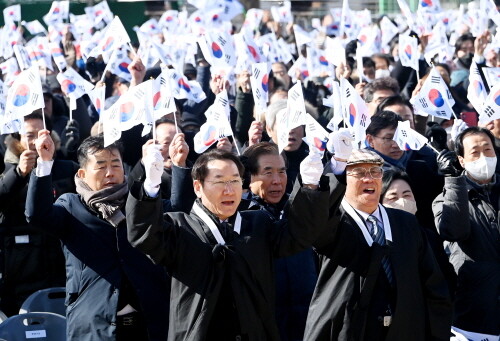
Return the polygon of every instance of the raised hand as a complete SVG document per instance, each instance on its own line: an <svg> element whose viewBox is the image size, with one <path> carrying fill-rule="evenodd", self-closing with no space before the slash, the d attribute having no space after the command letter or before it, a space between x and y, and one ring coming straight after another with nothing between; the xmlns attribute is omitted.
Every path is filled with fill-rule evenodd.
<svg viewBox="0 0 500 341"><path fill-rule="evenodd" d="M317 153L311 153L300 163L300 172L302 179L302 183L305 185L312 185L315 187L319 186L320 179L323 172L323 165L321 159L321 155Z"/></svg>
<svg viewBox="0 0 500 341"><path fill-rule="evenodd" d="M132 79L130 83L130 86L134 86L140 84L144 79L144 77L146 73L146 68L139 57L135 57L133 61L129 64L128 69L132 77Z"/></svg>
<svg viewBox="0 0 500 341"><path fill-rule="evenodd" d="M145 154L142 159L142 162L144 166L146 175L145 184L149 187L158 187L161 183L161 177L163 173L163 157L161 153L161 146L157 144L147 143L153 140L149 140L143 147L143 153Z"/></svg>
<svg viewBox="0 0 500 341"><path fill-rule="evenodd" d="M230 152L232 151L232 144L228 138L226 137L224 137L218 140L216 148Z"/></svg>
<svg viewBox="0 0 500 341"><path fill-rule="evenodd" d="M20 156L19 163L17 167L17 169L20 175L24 177L28 175L34 167L36 163L37 154L35 151L29 150L25 150Z"/></svg>
<svg viewBox="0 0 500 341"><path fill-rule="evenodd" d="M239 88L240 88L242 92L247 93L251 92L250 74L247 70L244 71L237 75L237 84Z"/></svg>
<svg viewBox="0 0 500 341"><path fill-rule="evenodd" d="M337 131L330 133L329 138L327 145L327 149L334 154L335 159L342 161L347 161L353 149L352 143L354 140L350 131L346 128L342 128Z"/></svg>
<svg viewBox="0 0 500 341"><path fill-rule="evenodd" d="M48 130L44 129L38 132L38 137L35 141L35 144L38 155L43 161L49 161L53 160L53 158L55 151L55 146L53 141Z"/></svg>
<svg viewBox="0 0 500 341"><path fill-rule="evenodd" d="M468 126L465 121L464 121L460 119L455 119L453 123L452 129L451 132L451 138L454 143L456 139L459 134L464 130L468 128Z"/></svg>
<svg viewBox="0 0 500 341"><path fill-rule="evenodd" d="M249 146L251 146L260 142L262 138L263 129L263 125L261 122L257 121L253 121L250 127L248 132L249 142Z"/></svg>
<svg viewBox="0 0 500 341"><path fill-rule="evenodd" d="M456 177L461 174L461 170L458 165L458 161L457 156L455 152L444 149L438 154L437 158L438 172L446 177Z"/></svg>
<svg viewBox="0 0 500 341"><path fill-rule="evenodd" d="M182 133L176 133L169 147L169 152L170 158L172 162L175 166L182 167L186 167L186 161L189 153L189 149L188 145L185 140L185 135Z"/></svg>

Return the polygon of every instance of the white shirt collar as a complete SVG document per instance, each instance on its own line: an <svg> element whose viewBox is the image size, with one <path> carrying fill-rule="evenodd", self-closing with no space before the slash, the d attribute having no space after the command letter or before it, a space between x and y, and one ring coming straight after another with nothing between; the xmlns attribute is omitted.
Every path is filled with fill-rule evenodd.
<svg viewBox="0 0 500 341"><path fill-rule="evenodd" d="M378 220L379 222L383 222L380 212L379 206L373 213L370 214L357 209L353 207L353 208L363 219L366 223L368 217L371 215L375 216Z"/></svg>

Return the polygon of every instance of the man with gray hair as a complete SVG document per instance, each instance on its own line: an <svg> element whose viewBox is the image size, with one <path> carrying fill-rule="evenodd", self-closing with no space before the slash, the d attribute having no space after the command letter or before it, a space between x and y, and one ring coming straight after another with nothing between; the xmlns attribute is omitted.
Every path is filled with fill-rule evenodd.
<svg viewBox="0 0 500 341"><path fill-rule="evenodd" d="M308 145L302 140L305 135L305 130L304 126L299 126L289 131L288 143L284 148L284 152L289 163L288 165L287 172L288 180L286 192L290 194L293 184L299 173L299 168L300 164L309 153ZM287 100L279 100L270 105L266 113L266 131L271 138L272 142L277 143L278 130L276 119L279 112L287 109Z"/></svg>

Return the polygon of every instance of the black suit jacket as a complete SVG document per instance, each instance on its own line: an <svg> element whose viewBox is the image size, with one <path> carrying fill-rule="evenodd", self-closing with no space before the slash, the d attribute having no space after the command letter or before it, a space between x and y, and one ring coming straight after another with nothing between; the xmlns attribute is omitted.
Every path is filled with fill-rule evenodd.
<svg viewBox="0 0 500 341"><path fill-rule="evenodd" d="M329 232L316 246L320 257L320 273L309 311L304 340L369 340L361 335L368 318L374 317L364 315L366 311L360 302L360 297L373 280L377 280L377 274L368 271L373 257L380 257L379 247L369 247L361 231L354 220L341 208L330 215ZM396 284L396 303L392 322L386 340L449 340L449 333L451 325L451 304L446 283L423 233L414 216L407 212L386 208L391 227L393 241L388 243L388 251ZM338 182L337 186L345 186ZM380 264L378 271L382 271Z"/></svg>

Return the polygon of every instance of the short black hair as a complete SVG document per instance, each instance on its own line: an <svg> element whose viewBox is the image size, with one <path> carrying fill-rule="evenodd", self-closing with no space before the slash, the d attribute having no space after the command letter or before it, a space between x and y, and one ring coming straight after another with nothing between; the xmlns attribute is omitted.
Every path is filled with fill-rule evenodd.
<svg viewBox="0 0 500 341"><path fill-rule="evenodd" d="M214 149L202 154L201 154L195 162L193 166L191 174L193 180L198 180L203 183L208 174L208 164L210 161L221 160L225 160L234 162L238 169L240 177L243 177L244 173L244 167L242 163L238 157L232 153L218 149Z"/></svg>
<svg viewBox="0 0 500 341"><path fill-rule="evenodd" d="M468 33L469 34L460 35L462 36L458 37L455 43L455 53L457 53L460 49L462 44L466 42L467 41L471 41L474 45L475 39L472 34Z"/></svg>
<svg viewBox="0 0 500 341"><path fill-rule="evenodd" d="M389 128L396 129L398 125L398 122L403 121L401 117L395 113L391 111L383 111L378 113L377 113L371 117L371 122L366 130L366 134L370 135L375 136L383 129Z"/></svg>
<svg viewBox="0 0 500 341"><path fill-rule="evenodd" d="M448 75L451 75L451 70L449 65L445 63L437 63L433 65L436 67L441 67L445 69L447 71ZM432 69L431 67L430 69Z"/></svg>
<svg viewBox="0 0 500 341"><path fill-rule="evenodd" d="M375 62L369 57L362 57L362 63L364 68L371 68L371 67L375 68Z"/></svg>
<svg viewBox="0 0 500 341"><path fill-rule="evenodd" d="M387 62L387 66L390 66L391 64L391 56L387 54L381 53L376 53L371 56L372 61L375 58L383 59Z"/></svg>
<svg viewBox="0 0 500 341"><path fill-rule="evenodd" d="M110 145L106 147L104 145L104 138L103 134L100 134L96 136L90 136L83 140L79 147L77 151L77 157L79 164L81 168L85 168L86 165L89 159L89 156L103 150L110 150L108 151L117 150L122 158L123 153L123 147L120 141L116 141Z"/></svg>
<svg viewBox="0 0 500 341"><path fill-rule="evenodd" d="M43 115L41 109L40 109L33 111L31 114L24 116L24 121L26 121L32 119L38 119L44 121L44 116L45 116L45 125L47 130L52 131L53 127L52 125L52 121L45 115Z"/></svg>
<svg viewBox="0 0 500 341"><path fill-rule="evenodd" d="M400 90L399 85L396 79L389 77L379 78L374 80L373 82L369 83L365 86L364 93L364 98L365 102L369 103L373 101L373 96L376 91L385 90L390 90L395 94L399 94Z"/></svg>
<svg viewBox="0 0 500 341"><path fill-rule="evenodd" d="M260 142L249 147L244 151L243 155L247 157L246 164L246 170L252 175L257 175L259 171L259 157L266 155L273 155L280 156L284 159L285 167L288 167L287 159L284 153L279 153L278 147L275 143L267 142Z"/></svg>
<svg viewBox="0 0 500 341"><path fill-rule="evenodd" d="M382 203L386 193L393 181L398 180L402 180L406 182L407 182L411 189L411 181L407 173L396 169L390 168L392 169L385 170L383 174L382 181L382 188L380 198L380 202Z"/></svg>
<svg viewBox="0 0 500 341"><path fill-rule="evenodd" d="M412 113L413 114L414 114L414 110L413 106L410 102L399 95L393 95L395 96L390 96L382 100L380 104L377 106L376 113L383 112L386 107L396 105L403 105L409 107Z"/></svg>
<svg viewBox="0 0 500 341"><path fill-rule="evenodd" d="M491 131L487 129L482 127L473 126L464 130L457 136L455 142L454 140L455 147L455 151L458 155L463 157L464 155L464 146L463 142L464 138L470 135L484 134L488 136L490 138L493 148L495 145L495 138L491 132Z"/></svg>
<svg viewBox="0 0 500 341"><path fill-rule="evenodd" d="M155 121L155 127L157 127L162 124L171 124L175 126L176 125L174 120L167 117L168 116L164 116L159 119ZM179 132L183 132L180 126L178 126Z"/></svg>

